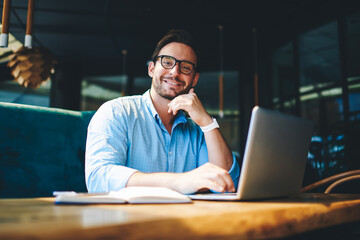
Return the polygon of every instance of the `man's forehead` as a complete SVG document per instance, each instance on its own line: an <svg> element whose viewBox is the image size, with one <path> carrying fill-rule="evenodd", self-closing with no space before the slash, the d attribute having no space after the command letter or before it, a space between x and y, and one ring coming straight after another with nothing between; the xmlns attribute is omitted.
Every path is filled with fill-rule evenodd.
<svg viewBox="0 0 360 240"><path fill-rule="evenodd" d="M193 49L189 46L185 44L176 42L173 42L166 45L160 50L159 55L168 55L174 57L179 60L185 60L190 61L196 63L196 55Z"/></svg>

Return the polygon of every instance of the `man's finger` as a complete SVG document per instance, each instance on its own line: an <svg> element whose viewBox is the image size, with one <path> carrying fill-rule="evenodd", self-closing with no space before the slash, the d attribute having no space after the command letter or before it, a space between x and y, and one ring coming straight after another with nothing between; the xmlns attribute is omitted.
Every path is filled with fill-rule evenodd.
<svg viewBox="0 0 360 240"><path fill-rule="evenodd" d="M224 192L226 190L224 186L222 186L216 182L212 180L208 179L203 179L199 181L198 186L198 190L206 188L217 192Z"/></svg>
<svg viewBox="0 0 360 240"><path fill-rule="evenodd" d="M232 179L230 175L229 175L227 176L226 176L224 180L225 180L227 188L226 191L229 192L235 192L235 187Z"/></svg>
<svg viewBox="0 0 360 240"><path fill-rule="evenodd" d="M206 169L205 177L206 175L206 177L211 179L217 183L218 184L224 187L227 192L234 192L235 190L234 184L232 179L229 173L225 170L215 165L208 163L205 165L207 166L203 165Z"/></svg>
<svg viewBox="0 0 360 240"><path fill-rule="evenodd" d="M188 109L188 107L191 103L192 102L186 99L182 99L180 98L178 99L174 100L167 105L169 106L168 113L174 112L173 113L175 116L179 110L181 109L187 111Z"/></svg>
<svg viewBox="0 0 360 240"><path fill-rule="evenodd" d="M226 172L227 173L217 172L219 171L212 173L212 176L209 176L209 178L216 182L219 185L224 187L224 188L227 192L231 192L235 191L233 182L230 175Z"/></svg>

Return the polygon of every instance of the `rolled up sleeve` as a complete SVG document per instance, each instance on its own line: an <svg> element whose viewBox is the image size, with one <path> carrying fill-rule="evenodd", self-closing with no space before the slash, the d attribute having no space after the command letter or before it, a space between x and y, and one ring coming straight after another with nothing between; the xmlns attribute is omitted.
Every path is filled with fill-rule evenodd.
<svg viewBox="0 0 360 240"><path fill-rule="evenodd" d="M86 185L89 192L104 192L115 191L125 187L127 182L130 177L136 170L125 166L127 158L128 143L126 130L126 122L124 118L118 118L115 120L111 117L112 109L107 105L103 105L94 115L89 125L86 145L85 164Z"/></svg>

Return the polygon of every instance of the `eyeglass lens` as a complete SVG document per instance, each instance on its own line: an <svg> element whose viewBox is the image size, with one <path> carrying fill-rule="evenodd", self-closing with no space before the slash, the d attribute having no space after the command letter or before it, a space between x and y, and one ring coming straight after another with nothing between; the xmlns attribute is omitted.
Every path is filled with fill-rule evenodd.
<svg viewBox="0 0 360 240"><path fill-rule="evenodd" d="M191 63L183 61L178 61L174 58L170 56L162 56L161 59L161 63L164 68L169 69L173 68L176 64L176 62L179 62L180 64L180 72L184 73L185 74L190 74L193 70L194 66Z"/></svg>

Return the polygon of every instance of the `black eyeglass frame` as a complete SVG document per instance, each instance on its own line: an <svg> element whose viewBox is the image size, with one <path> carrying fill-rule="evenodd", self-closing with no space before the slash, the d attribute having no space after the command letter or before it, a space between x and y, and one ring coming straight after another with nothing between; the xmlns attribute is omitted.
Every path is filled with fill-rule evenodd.
<svg viewBox="0 0 360 240"><path fill-rule="evenodd" d="M195 69L196 71L196 65L193 63L189 61L183 60L185 61L178 60L175 58L171 56L167 55L159 55L154 59L156 60L160 58L161 58L160 61L161 65L166 69L171 69L175 67L178 62L179 62L179 68L180 72L186 75L189 75L194 72ZM173 59L175 60L175 64L170 68L169 67L165 67L162 62L162 60L164 57L168 57ZM191 72L187 73L182 72L180 66L182 62L188 63L192 65L193 66L193 70L192 68Z"/></svg>

